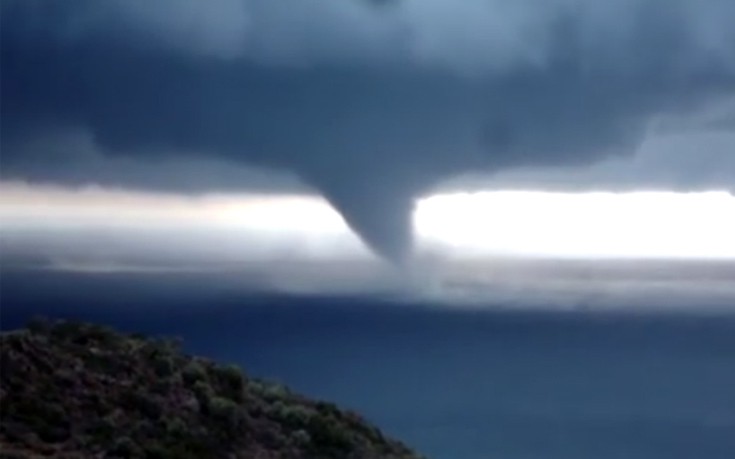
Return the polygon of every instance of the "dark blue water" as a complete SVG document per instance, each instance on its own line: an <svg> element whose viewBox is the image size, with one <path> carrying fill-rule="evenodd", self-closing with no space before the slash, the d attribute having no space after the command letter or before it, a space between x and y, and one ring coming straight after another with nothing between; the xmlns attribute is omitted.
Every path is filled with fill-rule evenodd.
<svg viewBox="0 0 735 459"><path fill-rule="evenodd" d="M250 374L277 379L309 395L332 400L360 411L386 431L435 459L593 458L735 458L735 317L722 316L476 311L458 311L363 298L332 298L247 295L211 286L202 280L178 278L139 279L104 276L89 277L54 274L36 275L5 273L0 281L2 328L15 328L35 313L92 320L146 333L183 336L187 351L241 364Z"/></svg>

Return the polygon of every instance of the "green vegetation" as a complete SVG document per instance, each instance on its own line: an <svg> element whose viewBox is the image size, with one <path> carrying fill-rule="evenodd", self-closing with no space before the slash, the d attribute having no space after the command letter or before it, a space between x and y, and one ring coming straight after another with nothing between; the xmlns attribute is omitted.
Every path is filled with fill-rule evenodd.
<svg viewBox="0 0 735 459"><path fill-rule="evenodd" d="M177 342L149 340L139 335L122 335L109 328L84 323L56 322L34 319L26 330L2 334L0 346L0 457L101 457L171 459L206 458L321 459L388 459L419 458L400 443L386 438L378 429L365 423L357 414L341 410L333 404L309 400L282 386L247 377L239 368L185 355Z"/></svg>

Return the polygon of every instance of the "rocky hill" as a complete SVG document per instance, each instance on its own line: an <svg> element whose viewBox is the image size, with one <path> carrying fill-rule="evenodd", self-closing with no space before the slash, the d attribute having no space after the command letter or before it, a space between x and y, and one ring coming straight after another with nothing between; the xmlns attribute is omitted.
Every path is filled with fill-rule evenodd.
<svg viewBox="0 0 735 459"><path fill-rule="evenodd" d="M91 324L34 320L27 329L2 334L0 349L0 457L105 458L165 458L350 459L366 458L404 459L420 457L399 442L386 438L380 430L364 421L358 414L340 409L331 403L310 400L284 387L249 377L237 367L218 364L209 360L185 355L174 341L148 339L141 336L120 334L111 329Z"/></svg>

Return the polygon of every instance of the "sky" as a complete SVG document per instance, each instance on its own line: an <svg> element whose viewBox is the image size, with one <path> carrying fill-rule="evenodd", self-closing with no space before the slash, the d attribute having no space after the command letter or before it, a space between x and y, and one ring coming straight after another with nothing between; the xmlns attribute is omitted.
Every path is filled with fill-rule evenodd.
<svg viewBox="0 0 735 459"><path fill-rule="evenodd" d="M434 193L448 182L455 188L493 186L535 188L608 189L732 190L735 178L732 150L735 141L735 34L731 26L735 5L727 0L628 0L617 2L590 0L519 1L471 0L459 4L445 0L345 1L329 0L308 4L293 0L88 1L4 0L2 4L2 179L37 183L104 186L183 193L262 191L309 192L323 196L373 251L393 261L405 259L413 249L412 218L417 198Z"/></svg>
<svg viewBox="0 0 735 459"><path fill-rule="evenodd" d="M463 0L323 0L315 3L296 0L114 0L106 1L3 0L0 4L0 243L5 265L31 262L63 270L196 269L216 263L282 263L286 260L368 260L365 269L383 279L388 271L370 271L381 259L395 266L416 266L416 261L508 257L572 259L735 259L735 126L735 3L728 0Z"/></svg>

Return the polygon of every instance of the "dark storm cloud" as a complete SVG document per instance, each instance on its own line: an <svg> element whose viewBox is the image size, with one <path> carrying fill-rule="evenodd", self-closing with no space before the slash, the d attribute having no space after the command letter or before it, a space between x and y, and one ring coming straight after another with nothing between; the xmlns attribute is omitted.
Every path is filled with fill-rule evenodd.
<svg viewBox="0 0 735 459"><path fill-rule="evenodd" d="M237 192L246 191L284 193L314 193L299 178L285 171L251 167L240 161L218 156L206 156L183 152L152 152L145 162L140 160L141 153L134 155L118 154L101 149L88 130L67 128L63 129L43 130L11 149L12 156L8 161L5 157L0 175L8 178L21 177L26 181L36 185L60 183L71 186L84 186L94 182L110 188L137 189L160 192L184 192L188 194L200 194L210 192ZM54 163L63 165L50 171L49 155L53 155Z"/></svg>
<svg viewBox="0 0 735 459"><path fill-rule="evenodd" d="M626 192L643 189L650 190L676 190L680 192L710 190L723 190L735 195L735 128L728 131L718 130L692 133L688 130L647 139L633 156L615 156L590 164L569 167L563 166L541 168L531 167L507 169L492 175L477 173L464 174L443 182L440 188L447 191L502 189L538 189L570 192L598 190ZM707 121L707 125L721 125L722 118L716 118L717 124Z"/></svg>
<svg viewBox="0 0 735 459"><path fill-rule="evenodd" d="M56 148L48 147L28 161L28 142L50 132L79 129L89 133L102 155L123 155L141 163L166 155L186 162L192 153L251 166L288 170L319 190L340 210L354 229L378 252L397 260L411 250L410 217L412 198L441 179L470 170L493 171L511 167L591 163L613 154L634 152L655 117L685 112L735 91L735 4L729 0L517 1L469 0L461 3L444 0L367 1L181 0L129 0L58 2L47 0L9 0L2 3L2 119L3 177L63 179L81 160L58 158ZM89 181L103 181L105 177L90 176Z"/></svg>

